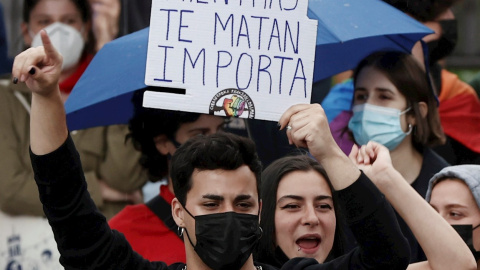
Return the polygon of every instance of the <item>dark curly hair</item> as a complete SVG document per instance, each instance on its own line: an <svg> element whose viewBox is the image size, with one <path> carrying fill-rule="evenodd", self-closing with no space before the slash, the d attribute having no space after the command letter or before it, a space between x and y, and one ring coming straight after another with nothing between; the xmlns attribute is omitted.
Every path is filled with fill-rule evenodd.
<svg viewBox="0 0 480 270"><path fill-rule="evenodd" d="M202 135L196 136L190 139L179 148L172 157L170 174L172 181L175 195L181 204L185 205L187 200L186 195L192 186L192 181L191 176L195 169L202 170L214 170L218 169L229 170L234 170L246 164L254 174L256 178L256 183L258 195L260 201L260 190L262 166L256 151L254 142L248 138L230 133L222 132L218 133L206 136Z"/></svg>
<svg viewBox="0 0 480 270"><path fill-rule="evenodd" d="M405 13L409 14L419 21L423 22L432 21L436 18L441 14L453 6L459 0L382 0L385 2L400 10Z"/></svg>
<svg viewBox="0 0 480 270"><path fill-rule="evenodd" d="M142 107L143 94L146 90L138 90L133 96L132 101L134 105L134 115L129 122L129 128L130 132L127 136L127 140L131 139L135 148L141 152L140 164L148 171L150 181L159 181L168 174L168 157L159 153L154 142L154 138L159 135L163 134L170 138L174 139L177 131L182 124L194 122L200 117L200 114L187 112L174 111L146 108Z"/></svg>

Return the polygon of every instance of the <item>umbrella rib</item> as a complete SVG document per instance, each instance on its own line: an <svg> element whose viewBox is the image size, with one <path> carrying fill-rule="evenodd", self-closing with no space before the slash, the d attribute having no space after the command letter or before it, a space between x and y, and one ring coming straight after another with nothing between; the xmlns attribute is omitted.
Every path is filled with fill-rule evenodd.
<svg viewBox="0 0 480 270"><path fill-rule="evenodd" d="M412 48L407 48L400 43L398 42L394 39L392 39L390 35L386 35L386 39L387 38L396 44L400 47L402 48L410 54L411 54L411 50L413 47L412 45ZM402 35L398 35L396 36L401 37L407 39L411 41L411 40L406 37L407 36ZM411 44L415 44L413 41Z"/></svg>
<svg viewBox="0 0 480 270"><path fill-rule="evenodd" d="M328 32L340 42L342 43L345 41L342 39L338 36L332 31L331 31L329 27L325 27L324 29L328 30ZM322 23L326 26L326 25L323 21L322 19Z"/></svg>

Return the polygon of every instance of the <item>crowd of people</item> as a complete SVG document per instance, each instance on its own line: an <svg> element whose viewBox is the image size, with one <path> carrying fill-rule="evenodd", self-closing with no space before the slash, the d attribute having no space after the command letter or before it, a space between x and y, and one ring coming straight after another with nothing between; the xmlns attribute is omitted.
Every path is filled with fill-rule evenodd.
<svg viewBox="0 0 480 270"><path fill-rule="evenodd" d="M4 75L0 85L1 149L5 156L0 161L0 220L11 222L28 215L51 228L57 248L41 253L58 254L58 265L67 269L240 269L479 269L480 251L480 139L480 102L474 90L439 64L453 50L455 26L452 10L455 0L418 1L414 4L406 0L383 0L433 29L435 34L424 38L430 53L424 56L419 43L410 54L390 51L376 52L363 59L346 82L332 89L323 104L300 104L287 108L274 126L252 121L247 122L249 138L228 131L229 119L219 116L146 108L142 107L144 89L133 94L134 113L128 124L105 126L73 131L67 127L64 103L94 56L106 43L119 36L148 26L150 1L88 0L25 0L21 28L24 50L15 57L10 74ZM26 269L34 264L8 245L8 254L0 252L0 266L9 269ZM341 108L332 108L332 98L346 99ZM16 233L1 241L21 241ZM457 126L471 124L463 134Z"/></svg>

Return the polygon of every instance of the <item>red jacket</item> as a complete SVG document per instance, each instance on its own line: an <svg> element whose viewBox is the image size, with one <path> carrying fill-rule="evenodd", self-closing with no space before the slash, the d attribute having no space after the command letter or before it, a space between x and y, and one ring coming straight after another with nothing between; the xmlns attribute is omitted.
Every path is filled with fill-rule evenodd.
<svg viewBox="0 0 480 270"><path fill-rule="evenodd" d="M124 234L126 238L134 250L145 258L151 261L162 261L169 265L176 262L186 262L184 242L172 231L144 204L139 204L126 207L109 221L110 227ZM175 196L171 193L166 185L162 185L160 189L160 194L162 198L170 204Z"/></svg>
<svg viewBox="0 0 480 270"><path fill-rule="evenodd" d="M92 60L94 56L95 55L89 54L84 54L80 60L80 63L77 69L67 78L63 81L59 83L59 87L61 91L62 92L66 94L70 94L73 89L75 85L82 75Z"/></svg>

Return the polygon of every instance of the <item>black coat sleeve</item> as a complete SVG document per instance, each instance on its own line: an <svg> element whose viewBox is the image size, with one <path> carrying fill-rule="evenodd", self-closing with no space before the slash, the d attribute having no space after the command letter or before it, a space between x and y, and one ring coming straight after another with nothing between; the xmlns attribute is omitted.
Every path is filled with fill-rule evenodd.
<svg viewBox="0 0 480 270"><path fill-rule="evenodd" d="M63 145L49 154L38 156L29 151L35 178L45 214L53 231L61 257L60 262L67 269L168 269L165 263L151 263L133 251L129 244L121 233L110 229L105 218L97 209L88 192L79 156L79 155L70 136Z"/></svg>
<svg viewBox="0 0 480 270"><path fill-rule="evenodd" d="M373 183L362 173L359 179L349 187L337 192L339 199L339 203L348 224L356 238L358 246L349 253L324 264L318 264L314 259L306 259L296 258L287 262L281 269L298 270L302 269L307 270L342 269L406 269L408 265L410 251L408 243L406 239L402 234L395 216L393 209Z"/></svg>

